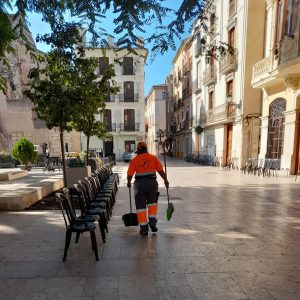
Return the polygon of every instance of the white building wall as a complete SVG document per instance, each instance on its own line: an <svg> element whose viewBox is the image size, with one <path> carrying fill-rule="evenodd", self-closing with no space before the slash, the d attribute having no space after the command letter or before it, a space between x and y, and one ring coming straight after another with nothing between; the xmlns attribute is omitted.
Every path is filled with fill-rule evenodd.
<svg viewBox="0 0 300 300"><path fill-rule="evenodd" d="M147 50L143 48L136 49L138 56L125 50L118 52L106 49L105 54L109 59L109 63L114 63L115 70L116 75L113 79L120 90L116 96L115 94L115 102L106 102L106 109L111 109L112 124L116 124L116 131L110 132L113 140L113 151L116 155L116 160L121 160L125 149L125 141L134 141L136 146L138 141L145 141L145 115L144 111L145 107L144 100L144 68L147 55ZM135 123L139 123L139 130L127 132L128 131L121 131L120 124L124 124L124 109L135 109ZM134 94L138 94L138 102L128 102L120 101L119 94L124 95L124 81L134 81ZM117 58L121 60L124 56L133 57L134 75L123 75L123 66L113 61ZM100 49L86 49L86 57L102 57L104 52ZM90 148L95 148L104 150L104 145L102 141L95 137L92 137L90 143ZM82 134L81 141L83 150L86 150L86 139Z"/></svg>

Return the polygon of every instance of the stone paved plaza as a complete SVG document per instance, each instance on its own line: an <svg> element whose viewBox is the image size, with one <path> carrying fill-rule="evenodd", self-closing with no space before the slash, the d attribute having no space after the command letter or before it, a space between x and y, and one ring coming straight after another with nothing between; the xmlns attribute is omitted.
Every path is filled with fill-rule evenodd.
<svg viewBox="0 0 300 300"><path fill-rule="evenodd" d="M168 174L170 185L170 196L176 208L171 222L165 220L165 211L167 206L166 192L160 179L159 232L145 237L139 236L137 227L125 228L120 217L129 211L128 190L125 185L125 173L128 165L120 163L115 169L122 177L106 244L103 245L97 228L97 240L99 247L100 262L96 262L91 248L88 234L84 234L76 245L72 239L66 262L62 262L65 234L65 228L61 213L57 211L47 211L1 212L0 217L0 299L151 299L300 299L300 179L296 184L294 178L279 177L264 178L211 167L203 167L176 161L169 161Z"/></svg>

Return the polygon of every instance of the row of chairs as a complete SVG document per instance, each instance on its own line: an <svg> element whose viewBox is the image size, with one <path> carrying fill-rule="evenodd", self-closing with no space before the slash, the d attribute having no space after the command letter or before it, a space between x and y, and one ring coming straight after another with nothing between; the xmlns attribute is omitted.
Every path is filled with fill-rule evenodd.
<svg viewBox="0 0 300 300"><path fill-rule="evenodd" d="M188 155L184 157L184 161L206 166L220 166L221 164L221 158L219 157L214 156L205 154L186 154Z"/></svg>
<svg viewBox="0 0 300 300"><path fill-rule="evenodd" d="M91 241L92 249L95 255L96 260L99 261L97 242L95 231L96 227L96 222L98 223L102 240L105 243L108 230L108 223L112 215L112 210L116 200L116 194L118 190L119 179L118 174L113 173L112 170L111 164L107 164L107 165L98 169L89 177L79 180L77 184L74 184L74 188L64 188L62 191L55 194L56 198L59 202L66 227L66 235L63 261L66 260L68 250L70 245L72 233L76 233L75 243L78 243L81 234L85 232L89 232Z"/></svg>
<svg viewBox="0 0 300 300"><path fill-rule="evenodd" d="M246 164L241 168L242 172L249 174L266 176L277 176L277 173L281 170L280 166L281 162L280 159L274 159L260 158L262 159L254 158L249 158ZM282 171L286 171L287 175L289 175L289 170L284 170Z"/></svg>

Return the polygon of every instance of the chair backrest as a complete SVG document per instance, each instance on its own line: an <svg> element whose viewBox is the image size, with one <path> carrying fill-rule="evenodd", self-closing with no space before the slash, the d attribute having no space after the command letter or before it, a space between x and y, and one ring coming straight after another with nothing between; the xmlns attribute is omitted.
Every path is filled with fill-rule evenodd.
<svg viewBox="0 0 300 300"><path fill-rule="evenodd" d="M88 203L85 193L85 187L81 184L74 184L74 192L73 190L74 196L78 199L80 207L82 214L84 214L87 207L87 203Z"/></svg>
<svg viewBox="0 0 300 300"><path fill-rule="evenodd" d="M69 197L62 193L56 193L55 195L56 199L60 202L62 214L65 222L66 228L69 228L73 226L71 225L75 222L76 218L75 212Z"/></svg>
<svg viewBox="0 0 300 300"><path fill-rule="evenodd" d="M78 181L80 185L81 185L84 190L84 192L87 202L90 203L93 201L94 197L93 193L91 189L89 181L85 179L82 179Z"/></svg>

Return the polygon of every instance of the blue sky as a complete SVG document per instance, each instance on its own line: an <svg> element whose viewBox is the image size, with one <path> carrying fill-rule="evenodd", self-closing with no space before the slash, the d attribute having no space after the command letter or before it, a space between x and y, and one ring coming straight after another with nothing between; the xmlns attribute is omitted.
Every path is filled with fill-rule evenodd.
<svg viewBox="0 0 300 300"><path fill-rule="evenodd" d="M174 56L176 51L170 50L163 55L158 54L153 62L150 61L150 54L148 57L147 64L145 67L145 96L147 95L153 85L160 84L164 83L167 76L171 70L172 66L172 60ZM50 30L49 26L41 20L41 16L34 14L29 14L28 16L29 26L34 38L35 38L37 34L43 34L49 32ZM109 33L112 27L113 13L108 13L106 18L101 25ZM165 0L165 6L173 9L177 9L180 5L182 1L180 0ZM50 48L46 45L38 43L37 45L39 49L45 52ZM154 27L145 28L147 31L145 35L148 36L154 32ZM182 41L181 40L176 41L177 49ZM189 35L187 31L186 34L181 38L183 39ZM147 48L151 48L146 45L145 46ZM140 33L139 36L143 36Z"/></svg>

